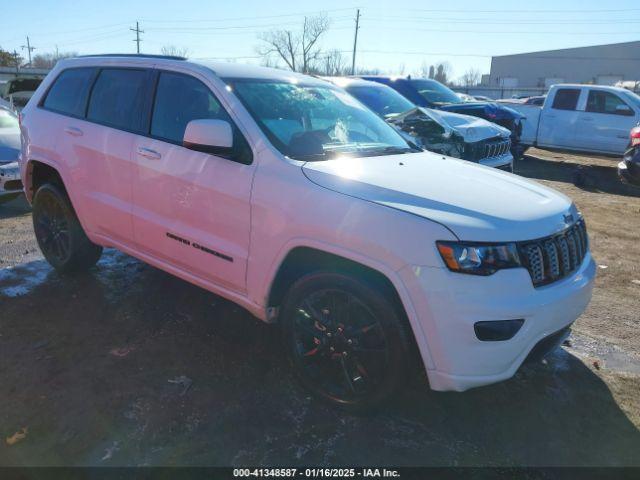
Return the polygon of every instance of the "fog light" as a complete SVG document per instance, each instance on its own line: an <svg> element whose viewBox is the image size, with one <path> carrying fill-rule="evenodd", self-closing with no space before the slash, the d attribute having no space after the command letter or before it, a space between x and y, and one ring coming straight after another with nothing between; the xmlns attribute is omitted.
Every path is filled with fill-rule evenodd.
<svg viewBox="0 0 640 480"><path fill-rule="evenodd" d="M504 341L513 338L523 325L525 319L514 319L512 320L490 321L482 321L474 324L474 330L478 339L482 341Z"/></svg>

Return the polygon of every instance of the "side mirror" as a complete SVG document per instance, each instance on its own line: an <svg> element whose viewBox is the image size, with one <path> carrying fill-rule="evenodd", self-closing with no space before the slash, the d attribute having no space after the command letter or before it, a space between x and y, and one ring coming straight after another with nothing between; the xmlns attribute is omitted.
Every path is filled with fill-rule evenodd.
<svg viewBox="0 0 640 480"><path fill-rule="evenodd" d="M635 115L635 113L632 109L632 108L627 105L621 104L620 104L616 106L616 113L620 115L631 116Z"/></svg>
<svg viewBox="0 0 640 480"><path fill-rule="evenodd" d="M189 122L186 127L183 139L183 146L193 150L220 156L229 157L233 156L234 152L233 147L233 133L231 125L227 121L214 119L197 119Z"/></svg>

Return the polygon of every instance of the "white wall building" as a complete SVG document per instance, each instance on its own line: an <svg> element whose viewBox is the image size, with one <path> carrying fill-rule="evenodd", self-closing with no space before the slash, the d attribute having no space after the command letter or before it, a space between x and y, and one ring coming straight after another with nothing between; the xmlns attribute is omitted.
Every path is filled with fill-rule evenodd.
<svg viewBox="0 0 640 480"><path fill-rule="evenodd" d="M631 42L519 54L493 57L488 86L495 89L547 88L556 83L592 83L606 85L613 85L619 81L640 80L640 41Z"/></svg>

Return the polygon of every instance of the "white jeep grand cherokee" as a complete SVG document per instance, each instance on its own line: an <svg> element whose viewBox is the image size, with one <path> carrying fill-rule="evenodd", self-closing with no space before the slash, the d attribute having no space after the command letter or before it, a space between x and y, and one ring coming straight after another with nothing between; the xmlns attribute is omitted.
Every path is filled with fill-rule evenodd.
<svg viewBox="0 0 640 480"><path fill-rule="evenodd" d="M48 261L61 272L91 267L99 258L103 245L116 248L240 304L261 319L281 325L285 349L302 384L321 397L352 409L372 407L400 388L408 370L413 346L417 346L433 390L462 390L510 378L527 357L559 344L590 300L595 270L582 217L568 197L530 181L493 169L411 148L393 128L341 89L325 81L284 71L233 64L189 62L178 58L118 55L77 58L59 62L22 112L21 173L28 199L33 202L33 222L39 245Z"/></svg>

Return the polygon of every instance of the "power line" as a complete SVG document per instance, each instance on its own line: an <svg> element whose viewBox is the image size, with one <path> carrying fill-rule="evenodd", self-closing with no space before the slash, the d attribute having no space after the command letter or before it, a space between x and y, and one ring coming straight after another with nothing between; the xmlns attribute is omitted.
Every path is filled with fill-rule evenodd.
<svg viewBox="0 0 640 480"><path fill-rule="evenodd" d="M328 9L295 13L274 15L260 15L248 17L232 17L213 19L201 19L179 20L151 20L145 19L145 22L150 23L192 23L217 22L251 20L277 18L301 16L334 12L352 10L352 8L340 8L336 9Z"/></svg>
<svg viewBox="0 0 640 480"><path fill-rule="evenodd" d="M527 59L551 59L574 60L579 60L590 61L597 60L620 61L640 61L640 57L586 57L559 55L542 55L520 54L491 55L481 54L463 54L443 52L430 52L408 51L396 51L374 50L360 50L361 53L375 54L406 55L437 56L464 57L470 57L487 58L512 56L525 55Z"/></svg>
<svg viewBox="0 0 640 480"><path fill-rule="evenodd" d="M599 20L591 19L570 19L557 21L537 20L533 19L531 20L501 19L503 20L475 19L445 18L441 17L415 17L395 16L375 17L370 17L371 21L386 22L390 20L399 21L418 22L466 24L489 25L590 25L633 24L640 23L640 20L634 19Z"/></svg>
<svg viewBox="0 0 640 480"><path fill-rule="evenodd" d="M85 43L93 41L98 41L105 40L118 37L122 37L128 31L125 29L116 29L118 30L107 32L103 32L99 34L80 38L70 42L65 42L61 44L55 44L58 46L65 46L76 45Z"/></svg>
<svg viewBox="0 0 640 480"><path fill-rule="evenodd" d="M581 9L578 10L574 9L566 9L562 10L560 9L546 10L524 9L514 9L508 10L504 9L500 10L464 10L464 14L467 15L470 13L557 13L569 13L573 14L580 13L608 13L621 12L628 13L634 11L640 11L640 9ZM451 9L407 9L413 11L440 13L460 13L460 9L455 10Z"/></svg>
<svg viewBox="0 0 640 480"><path fill-rule="evenodd" d="M140 30L139 27L139 23L140 22L136 21L136 29L130 28L130 30L135 32L136 34L136 39L134 40L136 43L137 53L140 54L140 44L141 40L140 37L140 33L144 33L144 31Z"/></svg>
<svg viewBox="0 0 640 480"><path fill-rule="evenodd" d="M428 33L467 33L493 35L494 34L504 34L513 35L524 34L547 35L623 35L636 36L640 35L640 32L632 31L616 31L600 32L588 31L577 32L555 31L533 31L513 30L509 31L503 30L472 30L444 29L401 27L385 27L385 31L408 31Z"/></svg>
<svg viewBox="0 0 640 480"><path fill-rule="evenodd" d="M192 27L153 27L147 30L150 31L166 31L186 33L192 33L213 31L226 30L238 30L258 28L267 28L288 26L299 25L299 22L295 21L281 23L260 24L244 25L222 26ZM349 16L344 16L342 17L334 17L329 19L332 21L336 21L340 22L347 19L353 18Z"/></svg>

